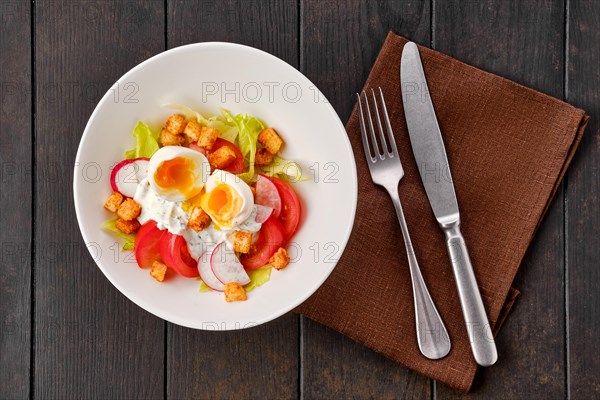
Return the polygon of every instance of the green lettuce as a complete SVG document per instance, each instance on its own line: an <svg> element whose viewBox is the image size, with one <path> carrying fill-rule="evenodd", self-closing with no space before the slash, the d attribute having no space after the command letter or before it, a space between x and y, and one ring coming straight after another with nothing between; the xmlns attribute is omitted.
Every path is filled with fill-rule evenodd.
<svg viewBox="0 0 600 400"><path fill-rule="evenodd" d="M262 267L251 271L247 271L249 277L251 281L246 285L244 287L246 292L250 292L257 287L261 286L269 281L272 269L272 265L268 264ZM201 281L200 282L199 292L209 292L213 290L203 282L201 278L196 278L197 281Z"/></svg>
<svg viewBox="0 0 600 400"><path fill-rule="evenodd" d="M117 235L119 237L125 240L125 241L122 247L122 251L130 250L134 250L135 238L135 234L126 234L122 232L117 228L116 228L115 224L119 217L117 217L109 220L102 224L102 228Z"/></svg>
<svg viewBox="0 0 600 400"><path fill-rule="evenodd" d="M248 284L244 286L247 293L254 289L268 282L270 279L272 268L273 267L269 264L262 267L251 271L247 271L249 276L251 280Z"/></svg>
<svg viewBox="0 0 600 400"><path fill-rule="evenodd" d="M247 172L239 175L240 178L246 181L250 181L254 179L255 175L254 165L257 141L259 133L266 127L258 118L245 114L238 114L233 117L227 109L222 109L221 112L226 118L228 123L234 124L238 129L237 144L240 149L249 168Z"/></svg>
<svg viewBox="0 0 600 400"><path fill-rule="evenodd" d="M274 156L273 161L268 165L257 168L258 172L267 176L279 178L291 183L310 180L303 175L300 165L295 162L278 156Z"/></svg>
<svg viewBox="0 0 600 400"><path fill-rule="evenodd" d="M158 137L158 134L154 134L146 124L141 121L139 121L134 129L132 134L136 141L136 147L130 150L126 151L125 156L126 159L133 159L141 157L149 158L160 148L157 141Z"/></svg>

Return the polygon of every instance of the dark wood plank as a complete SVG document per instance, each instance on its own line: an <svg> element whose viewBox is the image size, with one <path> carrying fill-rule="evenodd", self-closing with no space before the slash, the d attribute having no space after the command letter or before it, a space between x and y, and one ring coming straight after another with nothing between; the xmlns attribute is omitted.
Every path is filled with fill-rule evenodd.
<svg viewBox="0 0 600 400"><path fill-rule="evenodd" d="M318 86L334 107L343 121L347 120L355 101L354 93L362 87L387 34L391 30L424 44L430 44L430 0L406 2L362 1L319 2L308 1L302 2L302 48L301 71ZM430 398L431 381L396 364L334 331L302 317L302 396L307 399L318 398Z"/></svg>
<svg viewBox="0 0 600 400"><path fill-rule="evenodd" d="M164 322L139 308L117 291L97 268L81 238L73 209L72 186L72 169L78 144L86 122L100 98L121 75L140 62L164 49L164 5L163 1L126 2L36 2L36 139L36 152L35 307L35 398L163 398Z"/></svg>
<svg viewBox="0 0 600 400"><path fill-rule="evenodd" d="M562 185L523 262L514 286L522 291L522 295L498 338L499 360L495 366L480 371L471 396L475 398L560 398L565 394L564 297L564 237L563 190ZM540 0L523 2L511 1L457 2L437 2L435 7L434 46L439 50L471 64L560 98L563 94L564 9L562 2ZM459 397L455 393L437 384L437 398Z"/></svg>
<svg viewBox="0 0 600 400"><path fill-rule="evenodd" d="M2 324L0 331L0 368L2 372L0 387L0 398L26 398L29 394L30 386L31 288L31 266L32 166L31 73L31 12L29 3L0 3L0 73L0 182L2 186L0 193L0 227L0 248L3 271L0 275L0 320Z"/></svg>
<svg viewBox="0 0 600 400"><path fill-rule="evenodd" d="M197 331L168 324L167 357L168 373L167 380L167 396L173 398L295 398L298 392L299 336L298 316L289 314L259 327L235 332L215 332ZM245 44L265 50L281 58L294 66L298 66L298 6L296 1L257 1L231 0L215 2L183 1L169 1L168 14L168 47L174 47L189 43L204 41L230 41Z"/></svg>
<svg viewBox="0 0 600 400"><path fill-rule="evenodd" d="M600 360L596 352L600 325L600 271L599 266L600 248L597 244L597 239L600 233L600 171L598 167L600 163L600 91L600 76L597 68L600 63L600 8L596 0L578 1L569 1L569 22L567 100L575 105L585 109L591 116L590 122L568 174L566 187L567 257L568 274L567 283L569 311L568 327L569 335L569 393L572 399L600 398Z"/></svg>

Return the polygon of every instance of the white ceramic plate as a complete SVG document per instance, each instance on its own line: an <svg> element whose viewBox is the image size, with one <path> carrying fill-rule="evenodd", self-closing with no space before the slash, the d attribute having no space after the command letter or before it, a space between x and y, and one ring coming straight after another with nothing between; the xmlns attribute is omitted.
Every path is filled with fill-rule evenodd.
<svg viewBox="0 0 600 400"><path fill-rule="evenodd" d="M211 42L183 46L160 54L140 64L124 75L103 97L90 118L83 134L77 154L74 175L74 199L79 226L90 253L106 277L125 295L139 306L164 319L183 326L209 330L227 330L247 328L269 321L293 309L314 293L330 274L344 249L353 225L357 196L357 181L354 157L343 125L334 110L314 85L297 70L274 56L253 48L235 44ZM119 251L118 239L100 228L101 224L113 215L103 209L103 203L111 192L109 181L110 168L123 158L124 151L134 146L131 131L139 119L157 130L173 111L160 107L167 103L181 103L208 115L215 115L221 106L235 113L248 113L258 117L279 131L287 143L282 156L298 162L309 181L296 183L295 187L302 201L303 211L299 229L290 248L293 263L283 271L273 271L271 281L249 293L246 302L226 303L221 293L200 293L198 281L179 277L160 284L149 276L149 271L138 268L132 253Z"/></svg>

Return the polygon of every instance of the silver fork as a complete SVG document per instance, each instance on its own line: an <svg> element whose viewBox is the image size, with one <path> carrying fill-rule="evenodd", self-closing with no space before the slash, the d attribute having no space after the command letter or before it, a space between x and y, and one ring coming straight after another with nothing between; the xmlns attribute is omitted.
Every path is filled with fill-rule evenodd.
<svg viewBox="0 0 600 400"><path fill-rule="evenodd" d="M381 87L378 89L381 107L387 133L384 131L374 90L370 89L374 108L374 114L378 129L381 149L377 141L376 134L371 115L368 96L363 89L362 95L357 93L359 112L360 125L364 150L372 179L374 183L385 188L388 192L394 205L404 239L412 282L416 323L417 339L420 351L426 357L432 359L441 359L449 353L451 345L447 330L432 300L422 276L412 244L399 197L398 187L404 173L399 156ZM363 110L363 97L366 108L366 112L370 136L368 133Z"/></svg>

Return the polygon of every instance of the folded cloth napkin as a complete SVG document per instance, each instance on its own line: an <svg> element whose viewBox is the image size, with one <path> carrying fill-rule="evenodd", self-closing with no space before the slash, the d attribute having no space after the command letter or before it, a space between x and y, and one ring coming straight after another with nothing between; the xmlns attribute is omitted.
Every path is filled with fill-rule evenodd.
<svg viewBox="0 0 600 400"><path fill-rule="evenodd" d="M583 133L588 118L583 111L556 99L468 65L428 48L420 47L423 65L447 152L461 214L462 228L488 315L495 332L504 319L516 295L511 285L526 250L563 176ZM447 327L452 343L451 353L442 360L429 360L420 354L416 340L412 290L403 239L391 200L386 192L372 183L363 152L356 106L346 126L356 159L358 179L358 203L355 224L346 249L330 277L314 295L296 310L303 315L331 327L397 362L460 391L467 392L471 387L477 367L472 355L443 234L435 220L424 190L412 152L402 107L399 77L400 57L406 40L390 32L365 85L365 89L382 86L405 173L399 191L417 257L430 292Z"/></svg>

